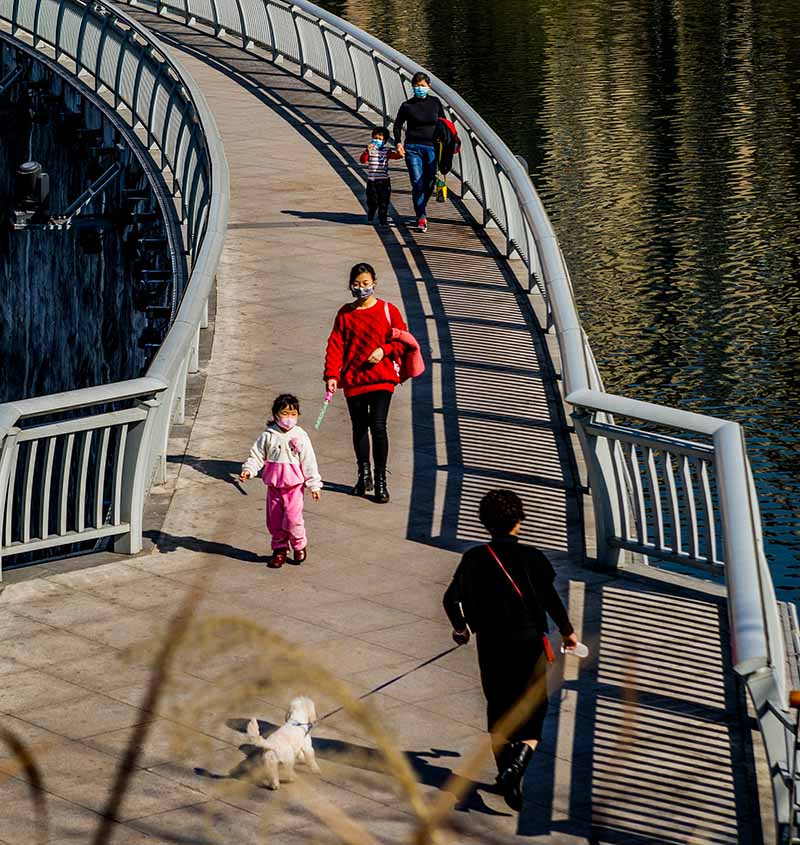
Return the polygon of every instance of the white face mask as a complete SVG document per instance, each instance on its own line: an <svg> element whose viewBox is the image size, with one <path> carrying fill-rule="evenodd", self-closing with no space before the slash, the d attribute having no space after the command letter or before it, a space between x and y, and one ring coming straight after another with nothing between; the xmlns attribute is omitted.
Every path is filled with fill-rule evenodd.
<svg viewBox="0 0 800 845"><path fill-rule="evenodd" d="M291 430L297 423L297 418L284 415L280 415L276 417L276 422L279 427L285 431Z"/></svg>

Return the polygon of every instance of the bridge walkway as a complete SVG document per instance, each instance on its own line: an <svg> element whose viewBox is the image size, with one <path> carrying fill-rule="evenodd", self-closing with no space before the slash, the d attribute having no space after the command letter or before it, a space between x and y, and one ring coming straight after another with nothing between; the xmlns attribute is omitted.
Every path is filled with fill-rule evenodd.
<svg viewBox="0 0 800 845"><path fill-rule="evenodd" d="M451 645L440 599L464 547L484 539L475 511L484 490L507 485L521 492L529 511L522 538L541 546L553 560L571 617L594 655L588 662L558 660L550 674L551 706L544 739L527 776L525 808L517 818L491 790L492 767L477 775L477 789L453 817L464 841L509 842L514 834L542 843L760 843L748 728L730 672L724 604L719 592L670 577L607 576L582 566L581 495L568 430L543 332L509 264L458 201L432 208L430 232L421 236L402 224L412 210L404 170L394 170L394 226L383 232L366 225L361 202L365 174L356 160L369 135L370 115L355 113L285 70L180 24L137 10L138 18L174 46L203 89L219 124L231 170L231 224L218 281L213 348L188 446L173 441L167 515L148 555L98 568L64 572L6 587L7 658L18 682L0 691L0 706L43 753L55 842L66 842L95 822L111 770L134 723L154 718L153 729L116 830L115 843L187 841L298 843L332 839L309 811L305 785L353 816L382 841L409 841L412 817L386 776L376 772L365 731L339 714L314 731L323 774L272 794L226 777L241 764L244 718L281 723L291 681L259 693L246 710L211 694L234 673L246 680L252 646L197 664L184 657L157 716L139 710L147 671L139 656L121 662L123 651L157 632L197 575L208 577L201 614L234 614L258 622L305 647L359 694L399 674ZM433 362L426 376L397 390L390 418L392 504L382 507L346 495L354 476L346 409L337 396L314 443L326 484L322 502L306 504L311 556L301 568L266 569L263 491L258 481L240 487L234 477L277 392L290 389L301 397L305 426L310 429L321 401L320 371L324 345L336 308L347 299L346 278L350 265L365 259L377 267L381 295L399 305ZM473 644L411 675L373 698L386 726L407 754L426 792L435 794L486 733ZM5 784L0 843L31 841L19 773ZM181 722L189 739L183 754L167 740ZM209 699L190 722L180 707ZM332 702L317 695L321 712Z"/></svg>

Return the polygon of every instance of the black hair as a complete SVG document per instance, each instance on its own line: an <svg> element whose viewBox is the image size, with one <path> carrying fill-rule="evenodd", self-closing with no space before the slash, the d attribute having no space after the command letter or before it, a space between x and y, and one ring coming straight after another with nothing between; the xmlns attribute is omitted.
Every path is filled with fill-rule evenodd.
<svg viewBox="0 0 800 845"><path fill-rule="evenodd" d="M479 506L479 519L492 536L504 536L510 533L516 524L525 519L525 514L522 501L518 495L509 489L495 489L486 493L481 500Z"/></svg>
<svg viewBox="0 0 800 845"><path fill-rule="evenodd" d="M287 408L291 410L297 410L298 414L300 413L300 407L298 398L295 395L287 393L282 393L274 401L272 407L272 414L275 419L280 411Z"/></svg>
<svg viewBox="0 0 800 845"><path fill-rule="evenodd" d="M424 81L430 86L430 77L425 73L420 71L414 74L411 81L412 86L416 86L419 82Z"/></svg>
<svg viewBox="0 0 800 845"><path fill-rule="evenodd" d="M360 262L352 266L349 276L349 281L348 286L352 285L356 278L363 273L369 273L374 281L376 279L376 273L373 267L368 263L364 262Z"/></svg>
<svg viewBox="0 0 800 845"><path fill-rule="evenodd" d="M371 136L376 137L377 135L381 135L387 139L391 136L388 128L384 126L375 126L372 130Z"/></svg>

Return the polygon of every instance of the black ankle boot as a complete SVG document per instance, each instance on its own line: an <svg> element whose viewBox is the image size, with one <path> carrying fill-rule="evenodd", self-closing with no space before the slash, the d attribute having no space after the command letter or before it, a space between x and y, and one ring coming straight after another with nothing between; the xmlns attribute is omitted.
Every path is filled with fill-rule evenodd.
<svg viewBox="0 0 800 845"><path fill-rule="evenodd" d="M358 476L357 481L352 490L352 494L356 496L364 496L368 493L372 492L374 488L371 468L369 462L358 462Z"/></svg>
<svg viewBox="0 0 800 845"><path fill-rule="evenodd" d="M497 779L497 784L504 796L507 805L513 810L519 812L522 805L522 781L524 773L533 755L533 749L528 745L522 742L512 743L504 757L504 766Z"/></svg>
<svg viewBox="0 0 800 845"><path fill-rule="evenodd" d="M380 469L376 467L375 472L375 494L374 498L377 503L388 503L390 500L390 496L387 484L385 469Z"/></svg>
<svg viewBox="0 0 800 845"><path fill-rule="evenodd" d="M493 748L493 754L496 764L497 771L498 773L495 781L499 786L500 779L503 772L506 767L510 745L505 744L498 750Z"/></svg>

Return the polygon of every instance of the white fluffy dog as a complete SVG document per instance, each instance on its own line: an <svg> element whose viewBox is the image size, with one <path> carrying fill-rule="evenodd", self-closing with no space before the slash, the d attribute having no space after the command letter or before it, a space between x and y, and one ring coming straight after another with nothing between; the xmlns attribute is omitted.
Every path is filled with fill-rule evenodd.
<svg viewBox="0 0 800 845"><path fill-rule="evenodd" d="M304 761L314 773L320 773L320 768L316 762L310 732L317 717L314 703L309 697L295 697L290 703L287 711L285 724L265 738L261 736L256 718L250 720L247 726L247 734L253 744L258 747L265 776L264 783L268 789L277 790L280 784L279 765L284 767L283 781L290 782L295 779L294 768L296 763Z"/></svg>

